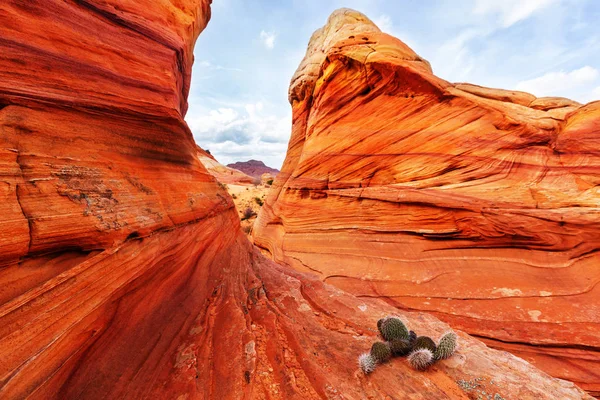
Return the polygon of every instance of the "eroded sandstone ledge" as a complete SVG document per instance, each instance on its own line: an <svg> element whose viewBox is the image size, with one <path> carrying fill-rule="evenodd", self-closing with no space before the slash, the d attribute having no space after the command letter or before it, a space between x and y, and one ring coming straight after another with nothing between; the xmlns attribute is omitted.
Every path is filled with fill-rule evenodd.
<svg viewBox="0 0 600 400"><path fill-rule="evenodd" d="M379 299L360 299L320 282L317 278L287 269L265 258L243 236L231 200L198 160L196 147L184 120L194 40L210 18L210 0L152 1L8 1L0 4L0 378L0 399L211 399L416 398L476 398L484 392L518 399L585 399L585 393L571 383L552 378L512 355L490 349L461 332L462 349L451 359L440 363L426 373L414 373L401 359L381 367L367 379L357 371L356 357L375 341L375 320L396 310ZM437 336L449 327L433 317L419 313L402 313L414 330Z"/></svg>
<svg viewBox="0 0 600 400"><path fill-rule="evenodd" d="M287 158L254 230L254 241L276 260L298 270L316 272L322 280L364 298L380 298L400 309L425 311L484 340L488 345L518 354L554 376L572 380L596 395L600 394L600 287L600 202L600 101L583 106L565 98L539 98L527 93L445 82L433 74L430 64L399 40L381 32L367 17L351 10L339 10L312 37L305 57L292 80L289 96L293 109L293 128Z"/></svg>

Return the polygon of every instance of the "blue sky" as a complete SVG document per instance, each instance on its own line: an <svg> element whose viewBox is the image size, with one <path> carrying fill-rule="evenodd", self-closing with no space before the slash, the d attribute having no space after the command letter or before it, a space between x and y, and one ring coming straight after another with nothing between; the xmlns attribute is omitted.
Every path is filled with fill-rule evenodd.
<svg viewBox="0 0 600 400"><path fill-rule="evenodd" d="M224 164L258 158L274 168L280 168L284 158L291 130L291 109L286 97L290 79L304 55L311 33L325 23L330 13L339 7L348 7L363 12L385 32L398 37L431 63L435 74L451 82L469 82L485 86L528 91L538 96L564 96L584 103L600 97L600 0L283 0L213 0L211 21L196 43L195 57L189 101L190 106L186 118L198 143Z"/></svg>

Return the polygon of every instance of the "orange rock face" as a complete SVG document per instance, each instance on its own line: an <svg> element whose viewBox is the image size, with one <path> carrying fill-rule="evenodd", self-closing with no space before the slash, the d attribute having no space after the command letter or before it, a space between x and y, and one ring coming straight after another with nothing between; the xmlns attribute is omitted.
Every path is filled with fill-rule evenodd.
<svg viewBox="0 0 600 400"><path fill-rule="evenodd" d="M208 172L216 178L218 182L225 184L252 185L256 180L256 179L238 170L226 166L220 163L210 154L198 147L198 158Z"/></svg>
<svg viewBox="0 0 600 400"><path fill-rule="evenodd" d="M305 58L293 79L289 97L293 108L293 129L286 161L254 229L254 241L276 260L302 271L316 272L322 280L364 298L380 298L400 309L425 311L480 338L493 347L509 350L557 377L574 381L596 395L600 394L600 255L600 151L600 102L584 105L562 98L537 98L529 94L447 82L434 75L429 64L399 40L383 33L363 15L350 11L335 12L326 26L313 35Z"/></svg>
<svg viewBox="0 0 600 400"><path fill-rule="evenodd" d="M396 310L379 299L361 299L268 260L244 238L231 198L199 162L191 134L183 120L194 40L210 18L209 0L152 1L6 1L0 5L0 274L0 399L271 399L364 398L465 399L492 392L505 399L587 399L584 392L571 383L554 379L517 357L496 351L461 332L461 348L455 356L420 374L398 359L365 377L358 370L355 359L375 341L377 319ZM413 330L436 337L449 328L434 317L418 313L401 313ZM581 120L571 130L586 129Z"/></svg>
<svg viewBox="0 0 600 400"><path fill-rule="evenodd" d="M0 59L0 162L3 228L0 232L0 265L26 257L67 248L87 251L106 247L132 236L141 236L207 216L209 209L217 213L231 206L228 196L214 189L214 179L198 166L192 134L181 118L187 107L193 41L210 17L208 1L182 1L179 8L163 2L141 7L137 1L83 1L77 6L59 1L7 1L0 6L0 50L3 55Z"/></svg>

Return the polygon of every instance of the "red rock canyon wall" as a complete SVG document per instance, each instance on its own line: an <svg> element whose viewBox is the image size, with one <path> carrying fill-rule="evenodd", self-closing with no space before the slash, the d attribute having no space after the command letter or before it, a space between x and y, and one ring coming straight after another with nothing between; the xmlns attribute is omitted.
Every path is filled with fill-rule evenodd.
<svg viewBox="0 0 600 400"><path fill-rule="evenodd" d="M456 355L422 374L411 371L403 360L395 360L366 378L357 371L356 357L375 340L375 321L395 309L379 299L358 299L307 275L286 269L263 257L244 237L232 201L200 163L192 136L183 119L190 79L193 43L210 17L210 0L110 1L10 0L0 3L0 399L353 399L376 398L455 399L476 398L484 391L508 398L531 399L549 398L580 399L587 396L573 384L552 378L511 354L497 352L461 332L462 348ZM421 313L401 313L415 330L437 336L449 327L432 317Z"/></svg>
<svg viewBox="0 0 600 400"><path fill-rule="evenodd" d="M379 298L402 310L423 310L480 338L493 347L509 350L557 377L572 380L596 395L600 395L600 208L600 101L583 106L567 99L536 97L526 93L485 88L468 84L452 84L434 76L429 64L399 40L383 33L363 15L348 11L332 15L326 26L313 34L306 56L292 80L289 96L293 111L293 130L286 161L254 229L254 241L276 260L298 270L316 272L322 280L363 298Z"/></svg>

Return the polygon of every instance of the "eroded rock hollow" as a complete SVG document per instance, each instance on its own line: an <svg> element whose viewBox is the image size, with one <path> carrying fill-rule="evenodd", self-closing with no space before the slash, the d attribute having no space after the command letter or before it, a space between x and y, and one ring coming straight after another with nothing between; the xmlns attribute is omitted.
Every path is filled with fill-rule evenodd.
<svg viewBox="0 0 600 400"><path fill-rule="evenodd" d="M315 272L324 281L363 298L379 298L400 309L425 311L482 339L491 346L513 352L555 376L573 381L596 394L600 394L600 255L600 102L582 105L564 98L538 98L526 93L450 83L434 75L429 64L399 40L380 31L367 17L348 10L333 14L325 27L314 33L305 58L293 78L288 97L293 108L293 128L287 159L253 231L255 242L276 260L298 270Z"/></svg>
<svg viewBox="0 0 600 400"><path fill-rule="evenodd" d="M376 398L453 399L476 398L484 391L508 399L580 399L588 396L574 384L553 378L511 354L495 351L460 331L461 348L455 356L420 374L398 358L367 377L359 373L355 359L376 340L376 320L397 310L379 299L361 299L265 258L245 238L230 197L199 162L193 136L184 121L194 42L210 18L210 0L146 1L120 1L7 0L0 7L0 399L355 399ZM417 331L438 336L449 327L428 314L401 312L401 316Z"/></svg>

